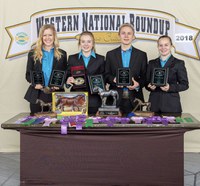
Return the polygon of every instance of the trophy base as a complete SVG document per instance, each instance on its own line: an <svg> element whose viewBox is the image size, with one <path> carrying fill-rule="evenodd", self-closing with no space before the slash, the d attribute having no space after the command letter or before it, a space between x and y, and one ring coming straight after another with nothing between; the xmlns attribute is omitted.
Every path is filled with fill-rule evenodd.
<svg viewBox="0 0 200 186"><path fill-rule="evenodd" d="M40 112L33 114L37 117L47 116L46 117L48 116L53 118L57 117L57 114L54 112Z"/></svg>
<svg viewBox="0 0 200 186"><path fill-rule="evenodd" d="M119 109L120 108L114 108L111 106L112 107L100 108L99 108L97 113L96 116L120 116L121 118L122 115Z"/></svg>

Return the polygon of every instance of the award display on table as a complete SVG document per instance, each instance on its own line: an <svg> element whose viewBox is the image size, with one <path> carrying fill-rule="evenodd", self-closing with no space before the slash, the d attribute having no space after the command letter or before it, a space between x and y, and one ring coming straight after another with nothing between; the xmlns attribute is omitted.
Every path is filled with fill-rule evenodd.
<svg viewBox="0 0 200 186"><path fill-rule="evenodd" d="M157 87L164 86L167 84L168 76L168 68L154 68L153 70L151 84L157 86Z"/></svg>
<svg viewBox="0 0 200 186"><path fill-rule="evenodd" d="M102 102L101 107L98 108L98 111L96 115L99 116L121 116L121 113L119 109L116 105L117 103L118 98L119 100L119 95L117 91L115 90L104 90L98 87L96 87L95 86L94 91L98 91L98 93L100 97ZM107 105L107 98L109 97L111 96L113 101L112 105Z"/></svg>
<svg viewBox="0 0 200 186"><path fill-rule="evenodd" d="M53 92L52 95L52 110L57 113L57 116L68 116L84 114L88 115L88 93L86 92Z"/></svg>
<svg viewBox="0 0 200 186"><path fill-rule="evenodd" d="M130 68L118 68L116 74L116 85L119 86L130 86L132 83L132 79L131 72Z"/></svg>
<svg viewBox="0 0 200 186"><path fill-rule="evenodd" d="M88 76L88 80L90 88L91 95L92 94L98 93L98 90L94 88L96 87L101 88L103 90L105 90L105 85L104 80L102 75L101 74L99 75L92 75Z"/></svg>
<svg viewBox="0 0 200 186"><path fill-rule="evenodd" d="M44 76L42 71L31 71L31 82L32 86L34 86L35 88L36 84L41 84L43 87L45 83L44 82Z"/></svg>
<svg viewBox="0 0 200 186"><path fill-rule="evenodd" d="M65 71L57 70L53 70L51 74L50 80L49 83L49 87L57 87L62 88L64 84L66 77L66 73Z"/></svg>
<svg viewBox="0 0 200 186"><path fill-rule="evenodd" d="M75 81L74 82L73 88L76 89L86 87L86 79L85 70L84 66L75 66L71 67L71 73L74 78Z"/></svg>

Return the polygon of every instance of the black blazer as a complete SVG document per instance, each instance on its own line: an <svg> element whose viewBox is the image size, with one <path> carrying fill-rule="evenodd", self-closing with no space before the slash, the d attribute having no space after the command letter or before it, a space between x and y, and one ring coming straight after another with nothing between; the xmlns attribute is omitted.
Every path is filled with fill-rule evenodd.
<svg viewBox="0 0 200 186"><path fill-rule="evenodd" d="M30 84L31 82L31 77L30 72L33 71L42 71L42 65L40 61L39 60L35 61L34 58L33 54L34 54L33 50L32 50L28 53L28 57L26 71L26 79ZM67 68L67 54L64 50L60 49L59 50L61 53L62 54L60 59L58 60L54 57L53 61L53 65L52 70L64 70L64 72ZM25 95L24 99L25 99L31 103L36 103L36 101L38 98L40 90L35 89L32 85L30 85Z"/></svg>
<svg viewBox="0 0 200 186"><path fill-rule="evenodd" d="M160 112L177 113L181 113L182 111L179 92L186 90L189 88L189 84L186 70L184 61L176 58L172 55L171 56L163 68L167 68L169 69L168 80L169 88L168 92L166 92L162 91L158 86L154 91L152 91L148 88L146 89L152 92L150 92L149 100L151 103L151 110L155 112ZM156 58L156 59L149 61L147 72L147 85L151 82L152 74L154 68L161 68L160 62L160 58Z"/></svg>
<svg viewBox="0 0 200 186"><path fill-rule="evenodd" d="M147 57L146 53L136 48L132 47L132 51L130 61L129 67L131 70L132 77L138 82L140 86L139 91L133 90L129 91L129 97L132 103L136 97L144 101L144 97L143 95L142 88L145 86L146 78L147 61ZM113 81L116 76L116 72L118 68L122 68L123 66L121 54L121 46L111 51L107 52L106 59L105 74L106 82L110 84L110 89L115 89L118 91L119 95L119 99L118 104L120 103L122 96L123 89L122 88L118 88L114 82Z"/></svg>
<svg viewBox="0 0 200 186"><path fill-rule="evenodd" d="M86 68L83 60L82 55L79 60L79 53L77 53L73 55L70 55L68 60L67 77L73 76L71 74L71 67L76 66L84 66L85 68L86 78L86 80L88 75L93 75L104 74L105 67L105 63L104 56L98 54L94 54L96 55L96 57L95 59L92 55L89 62L87 68ZM101 103L101 102L100 98L98 94L94 94L92 95L90 94L90 90L89 85L87 80L86 85L87 85L86 88L78 89L74 90L72 86L71 92L72 91L85 91L89 93L89 107L94 107L94 105L97 107L99 107Z"/></svg>

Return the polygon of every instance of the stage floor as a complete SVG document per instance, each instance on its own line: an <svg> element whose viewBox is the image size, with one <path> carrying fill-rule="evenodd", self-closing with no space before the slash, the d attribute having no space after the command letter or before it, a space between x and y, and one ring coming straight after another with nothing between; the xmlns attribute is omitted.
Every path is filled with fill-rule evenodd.
<svg viewBox="0 0 200 186"><path fill-rule="evenodd" d="M18 153L0 153L0 186L19 186L20 184L20 166L20 154ZM184 186L200 186L200 153L184 153Z"/></svg>

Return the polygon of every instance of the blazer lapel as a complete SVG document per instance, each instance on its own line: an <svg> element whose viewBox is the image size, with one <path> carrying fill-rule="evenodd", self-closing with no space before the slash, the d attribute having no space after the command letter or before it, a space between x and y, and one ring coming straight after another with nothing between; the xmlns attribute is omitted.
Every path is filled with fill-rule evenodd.
<svg viewBox="0 0 200 186"><path fill-rule="evenodd" d="M57 61L57 60L54 55L53 62L53 68L51 69L55 69Z"/></svg>
<svg viewBox="0 0 200 186"><path fill-rule="evenodd" d="M134 68L134 67L137 63L136 62L138 57L138 53L133 46L132 49L130 61L129 66L130 68Z"/></svg>
<svg viewBox="0 0 200 186"><path fill-rule="evenodd" d="M78 66L84 66L86 69L85 65L82 55L80 58L77 56L78 64Z"/></svg>
<svg viewBox="0 0 200 186"><path fill-rule="evenodd" d="M170 67L174 66L174 62L173 64L174 58L172 54L171 56L166 63L164 67L166 68L170 68Z"/></svg>
<svg viewBox="0 0 200 186"><path fill-rule="evenodd" d="M93 62L94 64L97 59L98 58L95 58L92 56L91 56L87 66L88 69L91 65L92 67Z"/></svg>
<svg viewBox="0 0 200 186"><path fill-rule="evenodd" d="M156 69L157 68L161 68L160 59L161 58L157 58L155 64Z"/></svg>
<svg viewBox="0 0 200 186"><path fill-rule="evenodd" d="M123 64L121 54L121 46L117 48L116 53L116 57L119 69L120 68L124 67L123 66Z"/></svg>
<svg viewBox="0 0 200 186"><path fill-rule="evenodd" d="M38 59L35 64L35 70L38 71L42 71L42 64Z"/></svg>

